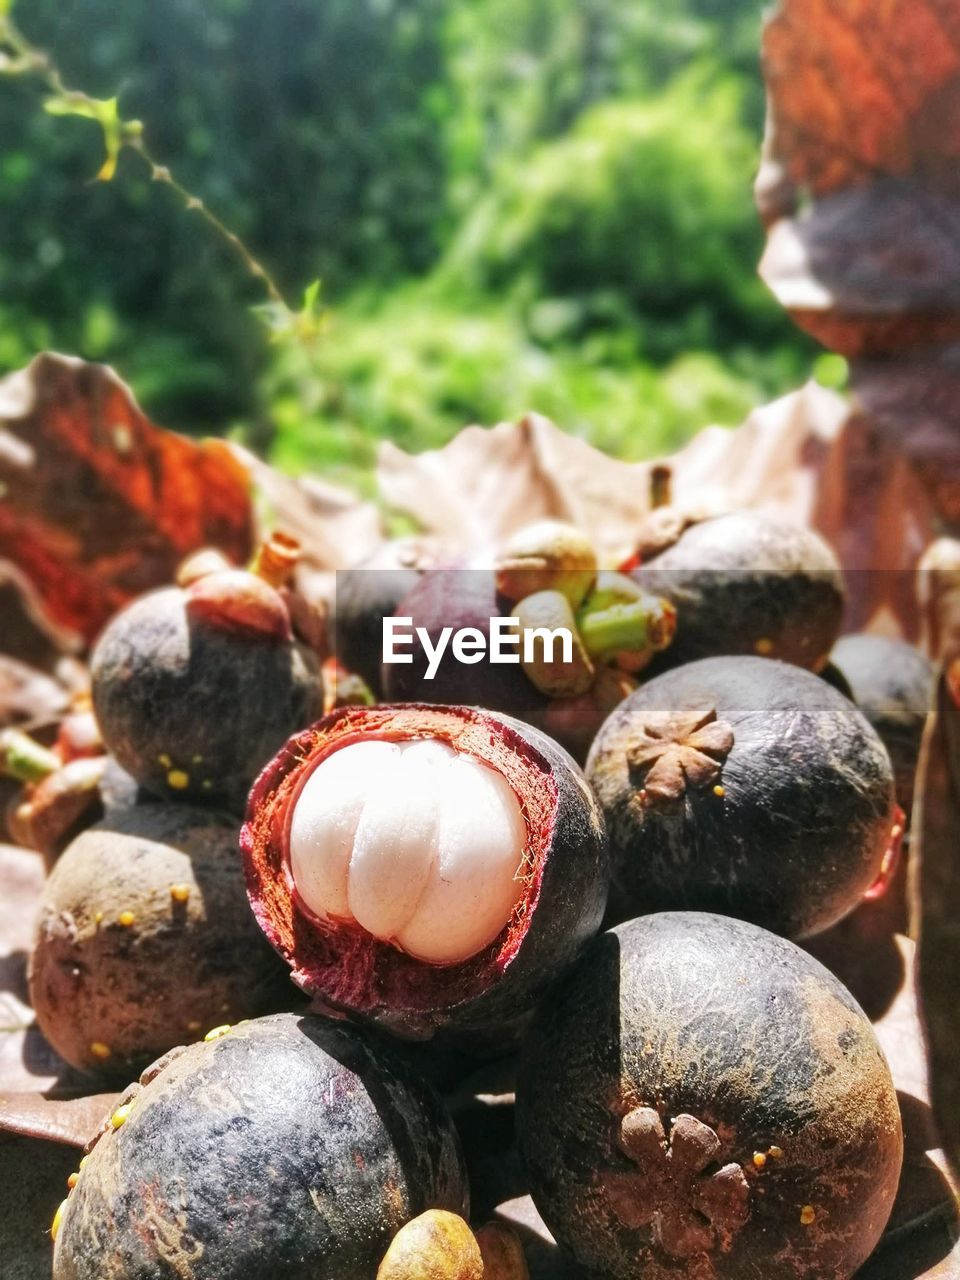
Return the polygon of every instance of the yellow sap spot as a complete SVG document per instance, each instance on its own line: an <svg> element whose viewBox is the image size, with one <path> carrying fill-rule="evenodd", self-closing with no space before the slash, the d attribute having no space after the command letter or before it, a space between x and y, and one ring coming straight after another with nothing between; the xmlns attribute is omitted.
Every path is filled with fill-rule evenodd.
<svg viewBox="0 0 960 1280"><path fill-rule="evenodd" d="M190 781L189 775L186 771L179 769L169 769L166 780L169 787L175 790L184 790L188 788Z"/></svg>
<svg viewBox="0 0 960 1280"><path fill-rule="evenodd" d="M127 910L121 913L118 917L118 923L125 928L129 928L135 923L136 917L132 911Z"/></svg>
<svg viewBox="0 0 960 1280"><path fill-rule="evenodd" d="M816 1213L812 1205L804 1205L801 1210L800 1215L800 1223L805 1226L811 1225L816 1220Z"/></svg>
<svg viewBox="0 0 960 1280"><path fill-rule="evenodd" d="M166 753L161 753L157 758L159 764L165 768L169 769L172 765L172 758Z"/></svg>
<svg viewBox="0 0 960 1280"><path fill-rule="evenodd" d="M767 1154L774 1159L780 1159L783 1155L783 1151L781 1147L775 1145L768 1148Z"/></svg>
<svg viewBox="0 0 960 1280"><path fill-rule="evenodd" d="M89 1046L89 1054L100 1061L104 1061L110 1058L112 1052L109 1046L102 1042L92 1042Z"/></svg>
<svg viewBox="0 0 960 1280"><path fill-rule="evenodd" d="M762 1152L755 1152L753 1156L753 1162L756 1168L761 1169L767 1164L767 1155Z"/></svg>
<svg viewBox="0 0 960 1280"><path fill-rule="evenodd" d="M72 1172L67 1180L67 1187L71 1190L76 1186L79 1179L79 1172Z"/></svg>
<svg viewBox="0 0 960 1280"><path fill-rule="evenodd" d="M721 798L725 795L725 789L723 785L717 784L712 789L713 793L716 797Z"/></svg>
<svg viewBox="0 0 960 1280"><path fill-rule="evenodd" d="M230 1024L224 1024L211 1029L204 1037L204 1042L210 1042L222 1037L229 1033L232 1028Z"/></svg>
<svg viewBox="0 0 960 1280"><path fill-rule="evenodd" d="M191 891L191 886L186 883L181 884L175 884L170 887L170 893L173 900L179 903L186 903L189 899Z"/></svg>
<svg viewBox="0 0 960 1280"><path fill-rule="evenodd" d="M59 1233L63 1214L67 1202L65 1199L56 1210L50 1230L51 1239L55 1242Z"/></svg>
<svg viewBox="0 0 960 1280"><path fill-rule="evenodd" d="M775 647L773 641L765 637L761 637L755 643L755 652L761 656L768 656L773 653Z"/></svg>
<svg viewBox="0 0 960 1280"><path fill-rule="evenodd" d="M111 1117L110 1121L111 1127L115 1130L119 1129L127 1120L132 1110L133 1103L126 1103L117 1108Z"/></svg>
<svg viewBox="0 0 960 1280"><path fill-rule="evenodd" d="M85 1155L81 1158L79 1165L79 1170L82 1171L88 1161L89 1156Z"/></svg>
<svg viewBox="0 0 960 1280"><path fill-rule="evenodd" d="M94 918L94 922L97 926L102 923L104 916L103 911L96 911Z"/></svg>

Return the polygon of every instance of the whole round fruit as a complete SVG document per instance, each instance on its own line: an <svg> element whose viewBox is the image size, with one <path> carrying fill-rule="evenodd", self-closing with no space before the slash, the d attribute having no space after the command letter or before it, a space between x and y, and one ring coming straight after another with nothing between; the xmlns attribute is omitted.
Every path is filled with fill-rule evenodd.
<svg viewBox="0 0 960 1280"><path fill-rule="evenodd" d="M616 708L597 735L586 770L603 809L610 841L614 884L613 907L619 920L650 911L675 908L712 910L745 918L793 938L821 932L855 908L879 877L898 817L889 758L880 738L856 707L817 676L785 663L743 656L704 659L653 678Z"/></svg>
<svg viewBox="0 0 960 1280"><path fill-rule="evenodd" d="M169 1276L230 1280L370 1280L391 1239L405 1222L432 1207L465 1214L469 1192L455 1131L439 1099L381 1040L345 1024L287 1013L242 1024L215 1039L168 1056L145 1073L143 1088L131 1090L92 1150L61 1215L54 1257L54 1280L168 1280Z"/></svg>
<svg viewBox="0 0 960 1280"><path fill-rule="evenodd" d="M898 799L908 814L912 806L915 778L923 731L932 702L935 677L932 662L912 646L900 640L868 634L851 634L841 638L833 648L830 661L845 677L857 706L878 732L888 751L893 765Z"/></svg>
<svg viewBox="0 0 960 1280"><path fill-rule="evenodd" d="M382 618L397 614L399 602L416 584L425 571L433 568L440 558L440 546L432 540L418 535L388 541L351 569L337 573L333 606L336 655L347 669L360 676L377 697L381 697Z"/></svg>
<svg viewBox="0 0 960 1280"><path fill-rule="evenodd" d="M432 648L446 642L446 647L432 665L423 643L401 650L404 661L382 663L381 684L390 701L425 701L447 705L469 704L514 716L546 732L582 763L597 730L612 709L636 685L629 672L613 664L619 653L586 652L587 639L593 646L597 630L621 632L620 644L630 657L645 662L673 636L673 608L641 592L630 579L612 573L592 574L597 590L582 608L598 603L607 610L584 621L582 612L574 617L569 599L560 590L537 591L518 603L499 593L496 584L506 569L440 567L424 574L396 606L397 616L411 619L409 626L426 635ZM549 662L535 647L528 662L520 637L534 627L567 627L572 637L570 661L560 661L560 654L552 649ZM517 623L512 646L503 648L510 660L492 661L490 655L493 628L512 611ZM460 661L449 638L470 629L485 649ZM508 580L515 591L531 584L530 571L516 558L511 571L518 577ZM548 583L558 571L540 570Z"/></svg>
<svg viewBox="0 0 960 1280"><path fill-rule="evenodd" d="M459 661L448 645L433 674L428 676L428 657L421 644L404 651L413 661L406 663L383 663L382 681L385 697L394 702L427 701L448 705L474 705L511 715L531 723L544 714L550 700L527 677L519 664ZM411 617L411 627L423 629L435 647L445 630L476 629L489 644L491 620L509 614L511 606L497 595L495 573L492 569L463 567L439 568L422 575L397 606L397 616Z"/></svg>
<svg viewBox="0 0 960 1280"><path fill-rule="evenodd" d="M472 708L407 705L344 708L290 741L261 775L251 793L242 839L251 902L267 937L293 967L294 982L327 1005L386 1024L401 1034L425 1038L438 1029L499 1034L530 1010L551 981L599 928L606 902L608 867L600 812L580 770L558 745L528 725Z"/></svg>
<svg viewBox="0 0 960 1280"><path fill-rule="evenodd" d="M754 654L779 658L815 670L825 664L840 628L845 595L840 567L830 547L814 531L755 512L745 511L705 519L686 528L675 543L631 574L645 589L673 603L677 613L676 633L671 645L657 661L660 669L706 657L727 654Z"/></svg>
<svg viewBox="0 0 960 1280"><path fill-rule="evenodd" d="M870 1254L885 1227L896 1193L904 1146L896 1092L871 1025L849 992L821 964L792 944L746 922L700 913L664 913L635 920L599 937L543 1004L526 1040L518 1090L518 1136L534 1200L550 1230L589 1271L614 1280L770 1280L847 1280Z"/></svg>
<svg viewBox="0 0 960 1280"><path fill-rule="evenodd" d="M234 818L209 810L152 801L117 814L87 829L64 851L44 887L29 969L31 998L41 1030L60 1055L77 1068L126 1077L175 1045L199 1036L214 1026L288 1005L298 1000L286 970L266 944L249 910L237 848L238 826Z"/></svg>
<svg viewBox="0 0 960 1280"><path fill-rule="evenodd" d="M136 600L112 619L93 651L91 671L94 706L106 746L124 768L146 788L166 798L216 798L239 807L256 773L290 734L322 713L322 691L318 666L311 652L291 638L288 610L279 592L254 574L229 569L203 577L184 588L166 588Z"/></svg>

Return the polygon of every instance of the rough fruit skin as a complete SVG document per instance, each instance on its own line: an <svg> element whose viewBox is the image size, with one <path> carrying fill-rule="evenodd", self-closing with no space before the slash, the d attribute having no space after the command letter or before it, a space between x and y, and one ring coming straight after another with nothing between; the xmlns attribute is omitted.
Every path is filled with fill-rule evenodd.
<svg viewBox="0 0 960 1280"><path fill-rule="evenodd" d="M316 661L306 649L288 640L230 629L189 611L185 591L170 587L139 598L115 617L100 637L92 656L91 675L94 706L105 744L122 766L150 791L167 798L218 798L239 807L254 776L290 733L312 721L322 710L322 693Z"/></svg>
<svg viewBox="0 0 960 1280"><path fill-rule="evenodd" d="M475 708L405 704L343 708L289 741L261 775L251 792L242 837L248 892L257 919L270 941L291 966L295 983L324 1005L376 1022L402 1036L424 1040L441 1031L499 1040L529 1013L558 973L571 963L600 926L606 904L609 866L601 813L581 771L561 747L531 726ZM420 962L353 925L325 925L306 913L291 889L285 845L290 813L302 782L335 745L375 737L403 740L418 736L437 738L499 770L517 795L528 829L526 887L508 925L487 948L464 962L440 966Z"/></svg>
<svg viewBox="0 0 960 1280"><path fill-rule="evenodd" d="M825 968L792 944L743 921L697 913L666 913L635 920L599 937L542 1006L526 1041L518 1091L520 1145L535 1202L551 1231L587 1268L612 1280L847 1280L872 1251L885 1226L895 1196L902 1158L902 1132L894 1084L870 1024L852 996Z"/></svg>
<svg viewBox="0 0 960 1280"><path fill-rule="evenodd" d="M393 1235L406 1221L433 1206L467 1213L467 1181L453 1126L437 1096L401 1063L389 1046L367 1033L326 1019L285 1014L242 1024L212 1042L195 1045L175 1056L134 1096L129 1116L119 1129L109 1129L94 1147L65 1210L54 1256L54 1280L354 1280L370 1280Z"/></svg>
<svg viewBox="0 0 960 1280"><path fill-rule="evenodd" d="M221 1024L295 1003L298 998L284 969L264 941L249 911L237 847L238 826L230 816L187 806L152 802L118 813L81 833L63 853L44 888L30 963L31 1000L41 1029L62 1057L77 1068L126 1077L162 1053Z"/></svg>
<svg viewBox="0 0 960 1280"><path fill-rule="evenodd" d="M843 580L837 560L828 545L813 531L754 512L739 512L702 521L687 528L676 543L631 574L644 588L671 601L677 609L677 630L671 646L655 660L657 670L707 657L725 654L761 654L815 669L824 663L839 632L844 602Z"/></svg>
<svg viewBox="0 0 960 1280"><path fill-rule="evenodd" d="M597 735L586 770L605 814L613 865L612 907L618 920L661 909L698 909L735 915L795 939L822 931L854 909L878 876L895 818L892 768L884 746L871 726L848 700L817 677L794 666L765 659L742 656L708 659L662 674L637 690L613 712ZM681 713L707 707L732 731L733 744L714 779L704 786L687 785L675 801L660 802L650 796L651 774L631 762L648 724L667 713Z"/></svg>
<svg viewBox="0 0 960 1280"><path fill-rule="evenodd" d="M898 799L908 814L912 806L915 777L923 730L933 697L934 671L929 659L912 646L902 641L868 634L854 634L841 637L831 653L831 662L848 681L853 699L883 740L893 763Z"/></svg>

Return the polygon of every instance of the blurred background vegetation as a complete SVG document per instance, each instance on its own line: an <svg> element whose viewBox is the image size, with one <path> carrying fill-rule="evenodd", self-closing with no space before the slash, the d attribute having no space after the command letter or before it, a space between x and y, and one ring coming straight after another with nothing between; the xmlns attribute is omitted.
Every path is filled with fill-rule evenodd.
<svg viewBox="0 0 960 1280"><path fill-rule="evenodd" d="M0 371L17 367L48 346L115 364L156 421L197 433L234 433L290 470L306 468L367 486L378 439L388 437L413 450L440 444L468 421L491 423L535 408L615 454L634 459L674 447L708 422L735 423L754 405L790 388L808 375L817 352L792 327L755 276L763 238L750 198L764 115L758 58L761 0L444 0L19 0L13 11L24 34L52 53L68 84L105 98L119 92L123 116L142 118L151 152L243 236L293 299L317 276L331 310L329 327L316 347L271 342L249 306L262 298L237 259L128 153L113 183L91 182L102 161L102 139L93 124L44 114L40 89L26 79L0 80Z"/></svg>

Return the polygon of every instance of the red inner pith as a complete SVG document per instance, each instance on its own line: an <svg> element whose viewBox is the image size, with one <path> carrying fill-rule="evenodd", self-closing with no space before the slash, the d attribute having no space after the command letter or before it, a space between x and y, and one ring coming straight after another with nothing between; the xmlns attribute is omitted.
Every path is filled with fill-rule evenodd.
<svg viewBox="0 0 960 1280"><path fill-rule="evenodd" d="M481 994L514 960L535 912L555 817L558 791L549 763L520 735L497 719L479 710L412 704L394 707L348 707L291 739L258 779L251 794L243 840L248 889L257 919L269 939L292 966L296 984L336 1006L367 1012L381 1007L413 1013L452 1006ZM288 846L290 823L297 799L310 774L334 751L359 741L408 741L418 738L436 739L500 772L516 796L527 827L522 894L508 924L492 944L465 962L446 966L426 964L375 938L354 923L322 921L300 902L289 867Z"/></svg>

